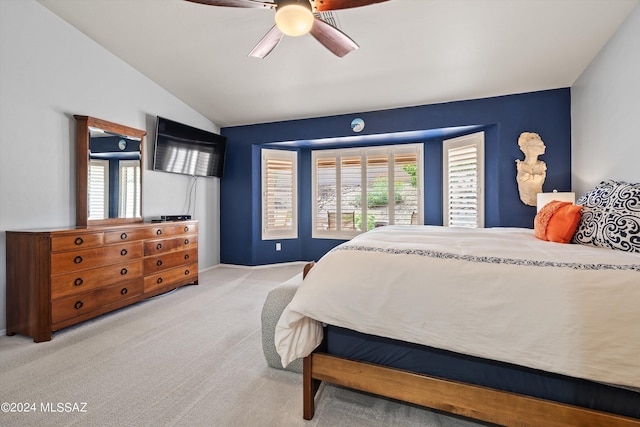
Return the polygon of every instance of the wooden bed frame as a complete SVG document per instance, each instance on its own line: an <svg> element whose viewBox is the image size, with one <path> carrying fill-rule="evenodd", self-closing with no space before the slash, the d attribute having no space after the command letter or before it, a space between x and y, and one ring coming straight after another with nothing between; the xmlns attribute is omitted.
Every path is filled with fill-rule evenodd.
<svg viewBox="0 0 640 427"><path fill-rule="evenodd" d="M326 354L326 338L319 348L303 360L303 418L309 420L313 418L315 410L315 398L322 381L454 414L478 420L506 426L556 427L577 426L640 427L640 419L631 418L570 405L446 379L349 359ZM303 279L314 264L310 263L304 266Z"/></svg>
<svg viewBox="0 0 640 427"><path fill-rule="evenodd" d="M342 386L479 420L506 426L558 427L573 426L640 427L640 419L636 419L493 389L382 366L343 358L317 351L304 358L303 367L303 417L307 420L313 419L315 407L315 396L322 381Z"/></svg>

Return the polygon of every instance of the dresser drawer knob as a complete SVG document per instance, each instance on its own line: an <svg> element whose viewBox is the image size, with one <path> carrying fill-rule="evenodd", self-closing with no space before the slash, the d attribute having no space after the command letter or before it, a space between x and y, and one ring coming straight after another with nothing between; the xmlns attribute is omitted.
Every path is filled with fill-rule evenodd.
<svg viewBox="0 0 640 427"><path fill-rule="evenodd" d="M81 309L83 306L84 305L82 301L78 301L74 304L74 308L77 309Z"/></svg>
<svg viewBox="0 0 640 427"><path fill-rule="evenodd" d="M189 239L185 239L184 242L185 245L188 245L189 243Z"/></svg>
<svg viewBox="0 0 640 427"><path fill-rule="evenodd" d="M74 242L77 245L81 245L85 242L84 241L81 237L77 237Z"/></svg>
<svg viewBox="0 0 640 427"><path fill-rule="evenodd" d="M162 260L158 260L156 263L156 264L158 267L162 266L163 263Z"/></svg>
<svg viewBox="0 0 640 427"><path fill-rule="evenodd" d="M76 278L74 282L74 286L81 286L83 283L83 279L81 278Z"/></svg>
<svg viewBox="0 0 640 427"><path fill-rule="evenodd" d="M121 275L126 275L128 272L127 268L122 268L120 272Z"/></svg>
<svg viewBox="0 0 640 427"><path fill-rule="evenodd" d="M188 232L189 231L189 227L187 226L184 227L184 232Z"/></svg>
<svg viewBox="0 0 640 427"><path fill-rule="evenodd" d="M127 233L125 233L123 232L120 237L122 241L123 240L126 240L128 237Z"/></svg>
<svg viewBox="0 0 640 427"><path fill-rule="evenodd" d="M128 289L126 288L122 288L121 292L120 290L121 295L123 295L123 296L127 294L128 293Z"/></svg>
<svg viewBox="0 0 640 427"><path fill-rule="evenodd" d="M189 254L185 254L184 257L185 260L188 260L189 258Z"/></svg>
<svg viewBox="0 0 640 427"><path fill-rule="evenodd" d="M157 280L157 284L161 284L163 281L163 280L160 276Z"/></svg>
<svg viewBox="0 0 640 427"><path fill-rule="evenodd" d="M190 272L188 269L186 269L184 274L186 275L184 276L188 276Z"/></svg>
<svg viewBox="0 0 640 427"><path fill-rule="evenodd" d="M157 251L158 250L162 249L162 244L160 243L158 243L156 247Z"/></svg>
<svg viewBox="0 0 640 427"><path fill-rule="evenodd" d="M122 249L120 253L123 256L127 255L128 251L126 249Z"/></svg>
<svg viewBox="0 0 640 427"><path fill-rule="evenodd" d="M163 230L159 229L156 231L156 234L159 235L157 236L162 235L162 231Z"/></svg>
<svg viewBox="0 0 640 427"><path fill-rule="evenodd" d="M77 264L79 264L83 262L83 258L80 256L76 256L74 259L74 263Z"/></svg>

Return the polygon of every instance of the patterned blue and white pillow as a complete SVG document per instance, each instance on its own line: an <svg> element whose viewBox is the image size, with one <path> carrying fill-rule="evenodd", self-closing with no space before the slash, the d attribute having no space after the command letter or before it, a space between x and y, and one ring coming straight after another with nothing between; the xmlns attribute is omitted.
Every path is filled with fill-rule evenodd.
<svg viewBox="0 0 640 427"><path fill-rule="evenodd" d="M601 183L576 201L576 205L583 205L581 220L573 238L573 243L598 246L630 252L640 252L640 183L634 184L609 180Z"/></svg>

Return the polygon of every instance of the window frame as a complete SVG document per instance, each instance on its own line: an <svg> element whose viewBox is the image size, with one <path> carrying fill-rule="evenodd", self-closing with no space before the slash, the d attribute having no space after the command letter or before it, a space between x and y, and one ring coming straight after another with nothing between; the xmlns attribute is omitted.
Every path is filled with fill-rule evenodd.
<svg viewBox="0 0 640 427"><path fill-rule="evenodd" d="M108 160L104 159L89 159L87 174L88 197L87 200L87 218L90 220L103 220L109 218L109 168L110 164ZM102 206L102 213L98 216L91 216L98 213L91 207L96 207L96 201L98 206ZM90 197L97 194L102 196L100 201L95 197ZM91 190L97 186L99 190Z"/></svg>
<svg viewBox="0 0 640 427"><path fill-rule="evenodd" d="M261 148L261 153L261 236L262 240L293 239L298 238L298 152L296 151L265 148ZM268 170L267 165L269 160L276 160L291 161L291 177L292 181L291 196L291 226L284 229L270 229L268 225L269 208L268 207L269 202L267 189ZM270 214L274 215L275 211Z"/></svg>
<svg viewBox="0 0 640 427"><path fill-rule="evenodd" d="M449 215L449 203L451 195L449 188L449 167L448 169L450 151L459 148L472 145L476 147L476 198L477 202L476 213L476 219L475 228L484 228L485 212L485 205L484 200L485 188L484 184L485 174L485 166L484 149L485 135L484 130L443 141L443 161L442 165L443 175L443 207L442 211L443 217L443 225L447 227L451 226L462 227L462 225L451 225Z"/></svg>
<svg viewBox="0 0 640 427"><path fill-rule="evenodd" d="M118 165L119 169L119 210L119 218L132 218L141 217L141 206L140 202L142 197L141 192L141 167L140 160L121 160ZM129 191L130 189L133 195L131 198L133 205L130 207L127 201L131 195ZM131 186L127 185L129 181L126 179L132 176ZM132 211L128 215L127 211Z"/></svg>
<svg viewBox="0 0 640 427"><path fill-rule="evenodd" d="M362 230L342 230L340 226L341 221L337 221L337 229L318 229L318 188L317 183L318 177L317 160L323 158L335 158L336 172L336 218L342 218L342 191L337 190L342 188L341 158L346 157L360 156L361 173L361 200L367 200L367 156L386 154L388 158L388 177L394 178L394 155L411 152L416 154L417 170L417 216L418 224L424 224L424 143L407 143L400 144L377 146L369 146L354 148L341 148L317 150L311 150L311 167L312 179L311 186L312 238L318 238L348 240L367 231L366 227ZM361 218L367 218L367 203L363 202L359 212L357 211ZM389 209L389 224L395 224L395 209ZM388 196L390 200L394 200L394 191L395 185L390 185ZM388 182L394 182L393 178Z"/></svg>

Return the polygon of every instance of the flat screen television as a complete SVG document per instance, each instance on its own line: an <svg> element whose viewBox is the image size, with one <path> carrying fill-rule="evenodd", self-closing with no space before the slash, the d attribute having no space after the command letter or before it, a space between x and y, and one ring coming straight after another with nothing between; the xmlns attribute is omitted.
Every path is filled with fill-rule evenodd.
<svg viewBox="0 0 640 427"><path fill-rule="evenodd" d="M156 134L154 147L153 170L195 176L223 178L226 144L226 137L207 131L199 129L158 116L156 123Z"/></svg>

